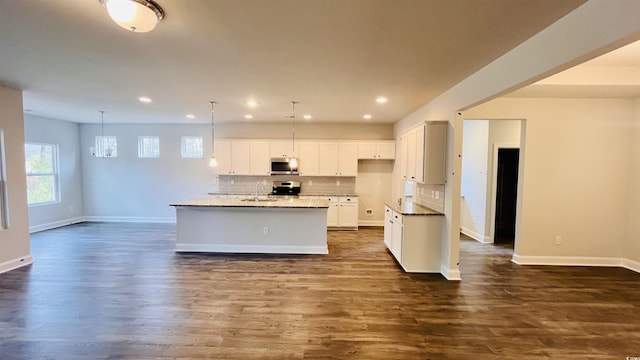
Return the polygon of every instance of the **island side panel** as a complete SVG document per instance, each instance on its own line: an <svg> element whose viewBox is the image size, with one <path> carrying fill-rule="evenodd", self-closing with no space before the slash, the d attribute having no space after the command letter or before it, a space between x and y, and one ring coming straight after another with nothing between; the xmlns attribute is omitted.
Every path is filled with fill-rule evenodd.
<svg viewBox="0 0 640 360"><path fill-rule="evenodd" d="M177 206L177 231L176 252L210 252L233 253L274 253L297 254L328 254L326 220L327 208L271 208L249 207L238 208L230 207L201 207Z"/></svg>

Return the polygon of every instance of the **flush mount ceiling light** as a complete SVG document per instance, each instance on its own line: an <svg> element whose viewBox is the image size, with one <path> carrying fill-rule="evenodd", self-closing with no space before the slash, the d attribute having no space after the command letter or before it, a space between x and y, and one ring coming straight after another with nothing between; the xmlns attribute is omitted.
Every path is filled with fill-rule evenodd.
<svg viewBox="0 0 640 360"><path fill-rule="evenodd" d="M164 17L164 12L160 6L151 0L98 0L107 10L113 21L123 28L133 32L138 32L142 33L151 31Z"/></svg>
<svg viewBox="0 0 640 360"><path fill-rule="evenodd" d="M386 103L389 100L385 97L378 97L376 100L377 103L382 104Z"/></svg>
<svg viewBox="0 0 640 360"><path fill-rule="evenodd" d="M151 103L152 101L152 99L148 97L144 96L143 97L139 97L139 99L138 100L143 103Z"/></svg>
<svg viewBox="0 0 640 360"><path fill-rule="evenodd" d="M366 114L362 116L364 117L363 118L368 120L372 118L372 115L370 114Z"/></svg>

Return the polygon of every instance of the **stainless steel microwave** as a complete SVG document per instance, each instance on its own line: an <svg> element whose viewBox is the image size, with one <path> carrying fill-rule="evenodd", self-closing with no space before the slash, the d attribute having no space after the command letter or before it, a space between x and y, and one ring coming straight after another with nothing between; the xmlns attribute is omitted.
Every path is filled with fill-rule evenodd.
<svg viewBox="0 0 640 360"><path fill-rule="evenodd" d="M298 175L299 162L297 158L271 158L271 166L270 171L271 175Z"/></svg>

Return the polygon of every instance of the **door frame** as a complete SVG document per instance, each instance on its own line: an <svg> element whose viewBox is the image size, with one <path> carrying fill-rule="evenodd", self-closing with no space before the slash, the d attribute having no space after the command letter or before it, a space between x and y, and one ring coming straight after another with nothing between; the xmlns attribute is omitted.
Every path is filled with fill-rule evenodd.
<svg viewBox="0 0 640 360"><path fill-rule="evenodd" d="M498 154L500 149L521 149L521 145L516 143L494 143L493 146L492 164L491 183L491 203L490 218L489 243L495 243L495 226L496 214L497 192L498 161ZM519 159L518 163L520 164L521 160L521 151L519 151ZM520 175L519 173L518 184L520 181ZM519 192L515 195L519 198ZM516 217L517 215L517 208L516 210Z"/></svg>

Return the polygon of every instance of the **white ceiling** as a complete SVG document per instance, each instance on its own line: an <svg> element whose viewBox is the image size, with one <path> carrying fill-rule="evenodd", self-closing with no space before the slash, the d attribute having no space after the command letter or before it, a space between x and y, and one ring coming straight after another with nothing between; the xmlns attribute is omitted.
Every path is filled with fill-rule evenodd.
<svg viewBox="0 0 640 360"><path fill-rule="evenodd" d="M205 123L209 121L209 100L217 100L216 122L244 122L243 114L254 114L253 122L279 122L291 112L290 101L300 101L295 115L311 114L315 123L363 123L362 114L371 113L375 123L394 123L582 4L585 0L217 0L156 0L166 13L165 19L150 33L130 33L113 23L98 0L0 0L0 83L24 89L24 108L33 115L79 122L99 122L99 110L107 110L106 121L126 123ZM242 103L253 97L260 105L252 111ZM145 105L136 100L141 96L150 96L154 102ZM376 104L375 97L388 96L389 102L383 105ZM197 116L192 120L185 117L188 112Z"/></svg>
<svg viewBox="0 0 640 360"><path fill-rule="evenodd" d="M529 98L533 97L586 98L640 98L640 41L638 41L554 75L506 95L508 97L522 97Z"/></svg>

